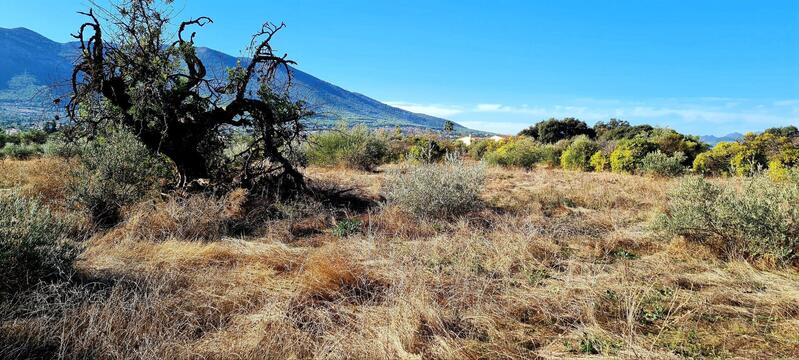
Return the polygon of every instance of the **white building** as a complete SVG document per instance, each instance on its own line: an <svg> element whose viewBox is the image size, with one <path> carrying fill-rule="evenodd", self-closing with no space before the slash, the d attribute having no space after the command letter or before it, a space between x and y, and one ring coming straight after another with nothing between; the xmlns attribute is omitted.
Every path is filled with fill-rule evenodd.
<svg viewBox="0 0 799 360"><path fill-rule="evenodd" d="M479 140L479 138L475 138L470 135L468 136L459 138L455 140L455 141L463 143L464 145L469 146L474 142L478 140ZM505 139L501 136L494 135L486 139L494 140L492 141L498 142Z"/></svg>
<svg viewBox="0 0 799 360"><path fill-rule="evenodd" d="M459 138L454 141L460 142L467 146L470 146L473 140L471 135L468 136Z"/></svg>

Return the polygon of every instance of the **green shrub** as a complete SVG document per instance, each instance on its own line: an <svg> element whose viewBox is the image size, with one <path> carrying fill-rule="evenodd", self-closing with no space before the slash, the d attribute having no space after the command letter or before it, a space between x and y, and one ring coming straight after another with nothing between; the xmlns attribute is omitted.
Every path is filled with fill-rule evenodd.
<svg viewBox="0 0 799 360"><path fill-rule="evenodd" d="M686 158L682 152L676 152L672 157L658 150L645 155L641 162L641 170L644 174L663 177L673 177L682 175L685 170L685 166L683 164Z"/></svg>
<svg viewBox="0 0 799 360"><path fill-rule="evenodd" d="M72 198L79 205L89 211L96 225L105 226L113 225L119 220L121 208L158 191L160 179L167 175L168 171L164 162L153 154L129 132L116 131L85 146L81 151L79 167L75 170L74 181L71 185Z"/></svg>
<svg viewBox="0 0 799 360"><path fill-rule="evenodd" d="M744 180L742 187L737 187L733 184L714 184L700 177L690 177L683 180L670 194L666 212L655 220L655 229L665 234L683 236L688 240L707 244L721 255L731 258L741 256L754 260L763 260L781 264L796 261L799 254L799 174L793 172L787 181L775 183L765 176L757 176Z"/></svg>
<svg viewBox="0 0 799 360"><path fill-rule="evenodd" d="M339 237L346 237L351 235L356 234L361 231L361 228L363 224L362 221L355 219L344 219L337 222L332 230L332 235Z"/></svg>
<svg viewBox="0 0 799 360"><path fill-rule="evenodd" d="M389 148L388 140L385 136L369 131L363 124L350 129L345 126L340 126L336 129L311 136L306 154L309 163L324 166L345 166L351 168L369 171L383 163L388 154Z"/></svg>
<svg viewBox="0 0 799 360"><path fill-rule="evenodd" d="M484 159L487 163L494 165L519 167L529 169L533 167L544 159L544 153L542 150L542 146L531 139L526 137L510 138L499 145L496 149L485 154Z"/></svg>
<svg viewBox="0 0 799 360"><path fill-rule="evenodd" d="M636 139L623 140L619 142L611 153L609 158L612 171L620 173L633 173L638 170L645 155L657 149L656 145L643 138L634 138Z"/></svg>
<svg viewBox="0 0 799 360"><path fill-rule="evenodd" d="M562 140L554 144L544 144L539 147L540 158L539 162L545 164L546 166L554 168L560 166L560 160L563 152L567 149L570 144L569 140Z"/></svg>
<svg viewBox="0 0 799 360"><path fill-rule="evenodd" d="M606 171L609 167L609 159L602 150L596 152L592 155L590 159L590 163L594 171L599 172Z"/></svg>
<svg viewBox="0 0 799 360"><path fill-rule="evenodd" d="M42 153L41 145L37 144L22 144L8 143L0 149L0 157L10 158L14 159L23 160L28 159L34 156L39 155Z"/></svg>
<svg viewBox="0 0 799 360"><path fill-rule="evenodd" d="M421 218L431 217L440 218L455 216L463 214L473 210L481 204L480 196L485 179L485 173L483 165L468 165L450 155L445 163L433 164L420 164L391 173L386 182L384 190L388 201Z"/></svg>
<svg viewBox="0 0 799 360"><path fill-rule="evenodd" d="M707 175L726 175L751 176L759 173L773 165L790 167L799 165L799 143L793 138L786 136L778 135L783 131L790 135L792 129L788 127L783 129L768 129L772 131L759 134L748 133L738 142L721 142L709 151L699 154L693 162L694 171Z"/></svg>
<svg viewBox="0 0 799 360"><path fill-rule="evenodd" d="M791 173L791 169L785 165L782 161L778 160L772 160L769 164L768 171L768 175L770 179L776 182L784 181L784 180L788 179Z"/></svg>
<svg viewBox="0 0 799 360"><path fill-rule="evenodd" d="M648 139L655 144L659 150L666 154L672 155L680 151L684 156L683 165L690 166L698 154L706 151L710 148L696 136L688 136L678 133L672 129L664 128L655 128L650 133Z"/></svg>
<svg viewBox="0 0 799 360"><path fill-rule="evenodd" d="M387 154L384 159L386 163L395 162L399 162L405 159L408 153L409 149L411 145L407 143L408 142L401 138L399 139L393 138L388 141L388 145Z"/></svg>
<svg viewBox="0 0 799 360"><path fill-rule="evenodd" d="M11 292L25 288L40 281L56 279L69 275L72 268L72 263L77 253L76 247L66 237L69 227L37 201L21 197L14 193L0 193L0 292Z"/></svg>
<svg viewBox="0 0 799 360"><path fill-rule="evenodd" d="M482 159L485 154L492 151L496 150L501 143L492 139L483 139L471 144L468 148L468 152L469 156L473 159L478 160Z"/></svg>
<svg viewBox="0 0 799 360"><path fill-rule="evenodd" d="M576 137L563 153L560 159L561 166L565 169L570 170L590 171L592 168L590 161L591 157L599 150L599 146L585 135Z"/></svg>
<svg viewBox="0 0 799 360"><path fill-rule="evenodd" d="M66 141L62 139L54 137L42 145L42 154L49 156L67 158L71 158L80 155L80 146Z"/></svg>
<svg viewBox="0 0 799 360"><path fill-rule="evenodd" d="M697 155L693 163L693 169L698 173L706 175L728 175L732 173L731 161L734 156L744 149L738 142L721 142L708 151Z"/></svg>
<svg viewBox="0 0 799 360"><path fill-rule="evenodd" d="M427 137L420 137L412 139L412 144L408 149L407 159L410 160L425 163L432 163L441 160L447 152L447 149L445 145L435 139Z"/></svg>

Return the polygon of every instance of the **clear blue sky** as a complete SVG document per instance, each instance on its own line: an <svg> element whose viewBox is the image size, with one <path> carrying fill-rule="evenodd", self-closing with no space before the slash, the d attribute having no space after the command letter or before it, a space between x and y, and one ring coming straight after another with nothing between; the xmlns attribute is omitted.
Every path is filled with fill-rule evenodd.
<svg viewBox="0 0 799 360"><path fill-rule="evenodd" d="M199 44L237 55L263 21L286 22L288 27L274 43L299 63L302 70L342 87L408 109L445 117L476 128L508 134L547 117L576 116L591 123L617 116L634 123L652 123L698 134L723 134L734 131L760 130L769 126L799 124L799 1L603 0L588 1L474 0L449 1L315 0L268 1L262 0L175 0L177 20L209 14L216 22L197 35ZM74 13L89 6L87 0L0 0L0 27L27 27L57 41L66 41L82 19Z"/></svg>

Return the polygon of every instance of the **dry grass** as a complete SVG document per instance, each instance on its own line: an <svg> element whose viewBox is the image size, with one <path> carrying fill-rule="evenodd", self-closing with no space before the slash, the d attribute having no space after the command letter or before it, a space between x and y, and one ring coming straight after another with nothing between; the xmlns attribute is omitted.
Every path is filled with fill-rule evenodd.
<svg viewBox="0 0 799 360"><path fill-rule="evenodd" d="M331 218L342 215L311 204L246 236L233 237L213 221L238 215L235 199L198 199L162 201L128 210L126 223L91 239L78 265L83 280L79 283L39 289L1 307L0 357L195 358L393 358L397 359L544 358L675 358L682 357L791 358L799 354L799 278L796 268L757 268L743 261L721 261L707 248L678 239L658 240L646 230L646 224L664 203L670 181L624 175L538 170L531 172L491 169L483 197L488 207L453 221L418 220L390 206L350 215L364 221L364 232L343 239L330 236ZM309 169L312 178L358 185L377 198L383 177L382 173Z"/></svg>
<svg viewBox="0 0 799 360"><path fill-rule="evenodd" d="M37 197L51 205L63 205L66 201L72 164L61 159L55 158L38 158L25 161L6 159L0 159L0 189L18 188L25 196Z"/></svg>

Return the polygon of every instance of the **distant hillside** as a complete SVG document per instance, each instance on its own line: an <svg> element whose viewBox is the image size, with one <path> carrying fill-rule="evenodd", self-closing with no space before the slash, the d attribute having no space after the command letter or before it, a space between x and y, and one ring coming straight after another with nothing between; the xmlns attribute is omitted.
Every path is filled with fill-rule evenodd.
<svg viewBox="0 0 799 360"><path fill-rule="evenodd" d="M25 28L8 29L0 28L0 123L21 124L43 120L42 114L47 112L50 95L45 85L55 85L55 91L69 91L66 87L77 47L76 43L58 43ZM351 125L364 124L373 128L392 128L398 126L405 129L441 130L446 120L428 115L414 113L387 105L361 94L351 92L296 69L292 69L293 76L291 92L293 98L305 100L318 115L309 122L311 126L321 128L331 127L342 121ZM198 54L207 66L209 76L220 78L226 76L226 68L236 66L237 58L208 48L198 48ZM459 133L481 133L456 124L455 131ZM284 72L280 77L285 78Z"/></svg>
<svg viewBox="0 0 799 360"><path fill-rule="evenodd" d="M291 91L292 97L306 101L318 115L316 120L318 125L325 127L333 126L340 121L365 124L371 127L391 127L398 126L407 128L442 129L445 119L411 112L384 104L359 93L351 92L332 84L319 79L296 68L292 68L292 82ZM224 73L224 69L235 66L238 58L201 46L197 51L198 55L209 68L209 73L217 77ZM479 131L473 131L456 124L456 131L463 133L469 132L480 133ZM281 72L278 76L279 80L285 80L285 72Z"/></svg>
<svg viewBox="0 0 799 360"><path fill-rule="evenodd" d="M717 144L720 142L727 142L736 141L742 138L745 135L738 133L732 133L720 137L709 135L699 137L704 142L713 145Z"/></svg>

